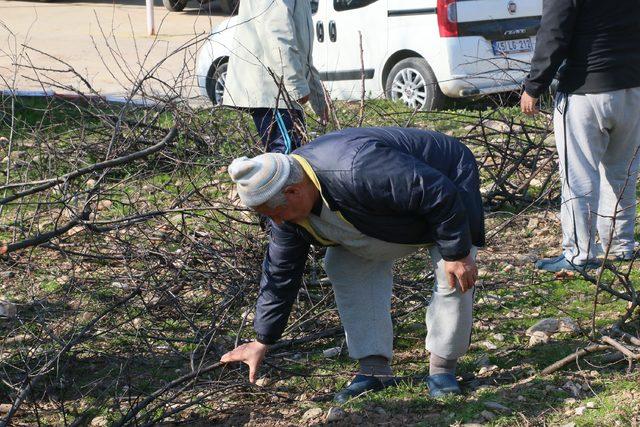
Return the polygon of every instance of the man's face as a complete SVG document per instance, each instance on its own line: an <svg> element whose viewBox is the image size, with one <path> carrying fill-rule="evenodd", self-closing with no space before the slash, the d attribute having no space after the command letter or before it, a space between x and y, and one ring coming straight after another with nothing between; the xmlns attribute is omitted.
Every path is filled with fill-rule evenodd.
<svg viewBox="0 0 640 427"><path fill-rule="evenodd" d="M282 224L284 221L297 222L307 217L310 213L313 206L313 201L299 184L295 184L286 188L284 194L287 201L286 205L282 205L274 208L270 207L265 204L259 206L254 209L259 213L268 216L278 225Z"/></svg>

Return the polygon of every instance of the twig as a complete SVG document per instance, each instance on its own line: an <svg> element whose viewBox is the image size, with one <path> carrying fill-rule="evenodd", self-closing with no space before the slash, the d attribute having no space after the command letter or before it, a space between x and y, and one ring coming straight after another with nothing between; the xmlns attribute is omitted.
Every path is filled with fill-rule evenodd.
<svg viewBox="0 0 640 427"><path fill-rule="evenodd" d="M605 350L610 348L610 345L595 344L579 350L571 354L547 367L541 371L541 375L548 375L555 372L565 366L575 361L579 358L589 354Z"/></svg>

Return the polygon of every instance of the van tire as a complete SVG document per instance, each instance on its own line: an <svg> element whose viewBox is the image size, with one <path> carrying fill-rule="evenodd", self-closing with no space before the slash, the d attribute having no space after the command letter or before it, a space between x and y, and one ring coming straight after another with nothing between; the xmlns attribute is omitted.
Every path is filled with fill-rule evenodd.
<svg viewBox="0 0 640 427"><path fill-rule="evenodd" d="M214 106L222 104L222 94L224 90L224 81L226 78L228 64L225 62L216 64L212 64L208 73L206 81L206 88L207 94Z"/></svg>
<svg viewBox="0 0 640 427"><path fill-rule="evenodd" d="M446 104L447 98L441 91L436 77L426 60L419 57L411 57L399 61L390 71L386 79L385 86L386 98L403 102L412 109L417 109L420 111L428 111L442 109Z"/></svg>
<svg viewBox="0 0 640 427"><path fill-rule="evenodd" d="M177 12L181 11L186 7L188 0L162 0L164 7L170 11Z"/></svg>

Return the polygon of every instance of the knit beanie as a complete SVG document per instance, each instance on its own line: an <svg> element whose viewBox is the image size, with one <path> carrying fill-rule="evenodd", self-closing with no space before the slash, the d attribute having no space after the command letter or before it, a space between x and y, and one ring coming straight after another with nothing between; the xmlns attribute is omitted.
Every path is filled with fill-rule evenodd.
<svg viewBox="0 0 640 427"><path fill-rule="evenodd" d="M244 157L237 158L228 166L228 172L231 178L236 185L238 194L243 204L248 207L256 207L268 201L282 190L289 176L291 168L291 160L287 155L279 153L266 153L255 157L251 159Z"/></svg>

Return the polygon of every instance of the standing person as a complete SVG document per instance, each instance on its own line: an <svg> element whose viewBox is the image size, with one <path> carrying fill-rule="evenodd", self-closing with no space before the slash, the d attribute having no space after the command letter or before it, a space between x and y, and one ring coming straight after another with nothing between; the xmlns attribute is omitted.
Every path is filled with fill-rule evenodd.
<svg viewBox="0 0 640 427"><path fill-rule="evenodd" d="M239 6L232 53L229 62L222 104L249 109L267 152L288 153L300 146L301 138L300 131L304 129L303 104L310 101L313 109L324 122L326 115L324 94L317 70L313 67L312 52L314 33L313 29L311 4L310 0L242 0Z"/></svg>
<svg viewBox="0 0 640 427"><path fill-rule="evenodd" d="M542 17L529 77L526 81L521 99L521 110L528 115L537 114L537 100L547 89L562 63L554 110L554 131L559 158L562 187L561 219L563 234L563 254L555 258L539 260L535 265L540 269L555 272L565 269L589 269L599 266L595 237L597 229L602 247L617 259L628 260L634 257L634 229L640 141L640 0L620 0L609 2L598 0L544 0Z"/></svg>
<svg viewBox="0 0 640 427"><path fill-rule="evenodd" d="M250 381L255 382L258 369L269 346L281 337L300 286L310 244L328 246L324 266L332 285L351 358L359 360L359 372L347 387L335 395L335 401L343 402L364 392L380 390L392 382L393 329L390 310L393 280L392 269L394 261L418 250L419 246L428 247L435 272L434 292L426 316L427 331L426 347L430 354L430 374L426 381L433 397L461 392L454 373L457 361L469 348L472 325L473 287L478 275L475 260L477 247L484 246L484 221L477 166L472 152L456 139L437 132L402 128L359 128L343 130L322 136L289 155L270 153L251 158L237 158L228 168L243 204L274 220L265 258L254 323L257 339L222 356L222 363L240 361L248 364Z"/></svg>

